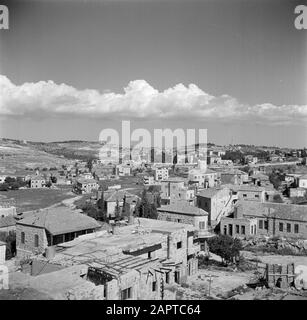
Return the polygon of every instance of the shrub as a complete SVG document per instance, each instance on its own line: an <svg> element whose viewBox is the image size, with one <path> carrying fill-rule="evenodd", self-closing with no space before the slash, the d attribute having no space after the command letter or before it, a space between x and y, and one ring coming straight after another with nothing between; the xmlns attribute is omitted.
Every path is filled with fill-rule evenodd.
<svg viewBox="0 0 307 320"><path fill-rule="evenodd" d="M219 235L208 240L208 244L210 252L219 255L226 264L233 261L235 257L236 258L239 257L240 250L242 250L242 245L240 240L239 239L235 239L227 235Z"/></svg>

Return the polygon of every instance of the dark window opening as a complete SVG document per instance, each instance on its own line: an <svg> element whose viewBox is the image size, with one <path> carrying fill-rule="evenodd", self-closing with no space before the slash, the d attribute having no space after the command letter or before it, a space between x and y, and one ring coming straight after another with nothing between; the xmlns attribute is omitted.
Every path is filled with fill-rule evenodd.
<svg viewBox="0 0 307 320"><path fill-rule="evenodd" d="M240 231L239 228L241 226L238 225L236 225L236 232L238 235Z"/></svg>
<svg viewBox="0 0 307 320"><path fill-rule="evenodd" d="M291 224L289 223L287 223L287 232L290 233L291 231Z"/></svg>
<svg viewBox="0 0 307 320"><path fill-rule="evenodd" d="M166 273L165 277L165 281L168 285L170 278L169 273Z"/></svg>
<svg viewBox="0 0 307 320"><path fill-rule="evenodd" d="M35 235L34 240L34 246L37 247L39 246L39 236L37 235Z"/></svg>
<svg viewBox="0 0 307 320"><path fill-rule="evenodd" d="M259 229L263 229L263 220L259 220Z"/></svg>
<svg viewBox="0 0 307 320"><path fill-rule="evenodd" d="M299 233L299 226L300 225L296 224L294 226L294 233Z"/></svg>
<svg viewBox="0 0 307 320"><path fill-rule="evenodd" d="M21 243L24 244L25 242L25 233L23 232L21 232Z"/></svg>
<svg viewBox="0 0 307 320"><path fill-rule="evenodd" d="M283 223L279 223L279 231L282 232L283 232Z"/></svg>
<svg viewBox="0 0 307 320"><path fill-rule="evenodd" d="M121 299L123 300L130 299L131 297L131 291L132 293L131 287L126 289L125 289L121 291Z"/></svg>
<svg viewBox="0 0 307 320"><path fill-rule="evenodd" d="M241 234L245 235L245 226L241 226Z"/></svg>
<svg viewBox="0 0 307 320"><path fill-rule="evenodd" d="M183 248L182 247L182 242L180 241L181 242L177 242L177 249Z"/></svg>
<svg viewBox="0 0 307 320"><path fill-rule="evenodd" d="M152 283L152 290L154 293L157 289L157 283L158 282L154 281Z"/></svg>

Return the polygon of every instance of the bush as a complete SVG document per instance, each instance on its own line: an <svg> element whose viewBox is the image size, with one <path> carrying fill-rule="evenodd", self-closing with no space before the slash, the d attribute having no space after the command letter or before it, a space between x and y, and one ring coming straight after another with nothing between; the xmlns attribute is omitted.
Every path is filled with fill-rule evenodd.
<svg viewBox="0 0 307 320"><path fill-rule="evenodd" d="M208 244L210 252L219 255L226 264L231 262L235 259L233 258L238 258L240 253L240 250L242 250L242 245L240 240L239 239L235 239L227 235L220 235L215 237L208 239Z"/></svg>
<svg viewBox="0 0 307 320"><path fill-rule="evenodd" d="M6 243L6 260L8 260L14 257L16 253L16 233L12 231L8 232L10 233L5 232L1 232L0 235L0 241L2 241Z"/></svg>

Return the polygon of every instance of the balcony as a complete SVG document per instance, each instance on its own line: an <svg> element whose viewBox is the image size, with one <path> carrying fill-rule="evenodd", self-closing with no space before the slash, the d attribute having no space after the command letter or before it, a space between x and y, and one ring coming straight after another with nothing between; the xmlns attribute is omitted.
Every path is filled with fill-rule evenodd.
<svg viewBox="0 0 307 320"><path fill-rule="evenodd" d="M207 229L197 230L195 233L195 237L199 239L203 239L213 237L215 235L214 230L213 228L209 227Z"/></svg>

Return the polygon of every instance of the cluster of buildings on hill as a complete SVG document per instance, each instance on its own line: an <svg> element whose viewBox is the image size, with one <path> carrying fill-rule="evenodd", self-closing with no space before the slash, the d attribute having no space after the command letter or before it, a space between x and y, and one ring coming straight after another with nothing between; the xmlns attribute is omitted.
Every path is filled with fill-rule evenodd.
<svg viewBox="0 0 307 320"><path fill-rule="evenodd" d="M134 166L129 162L117 165L105 164L95 161L90 169L86 164L58 171L59 178L71 179L73 191L78 194L90 194L95 192L100 206L110 221L114 221L118 213L123 214L121 223L102 223L77 210L62 206L16 214L16 205L12 199L0 198L0 232L16 231L17 262L32 261L27 266L29 274L37 277L50 275L54 281L59 281L58 287L66 297L67 293L76 298L85 298L92 294L99 299L174 299L173 285L181 284L198 271L198 255L201 250L206 250L206 240L218 233L240 238L259 237L283 237L307 239L307 205L295 205L289 201L271 184L270 179L264 172L253 166L257 161L253 156L246 156L246 163L250 164L251 171L246 172L217 159L224 155L223 150L213 150L206 161L199 161L197 167L188 166L184 174L175 176L171 165L153 165L142 177L148 203L156 205L157 219L146 219L142 217L136 217L136 210L142 195L133 193L129 188L123 189L120 184L101 190L99 180L115 180L119 177L131 177ZM307 189L306 175L287 173L284 182L292 189L305 196ZM30 177L30 188L44 188L47 182L39 173ZM63 276L69 283L69 293L60 283ZM3 250L0 250L0 259L3 259Z"/></svg>

